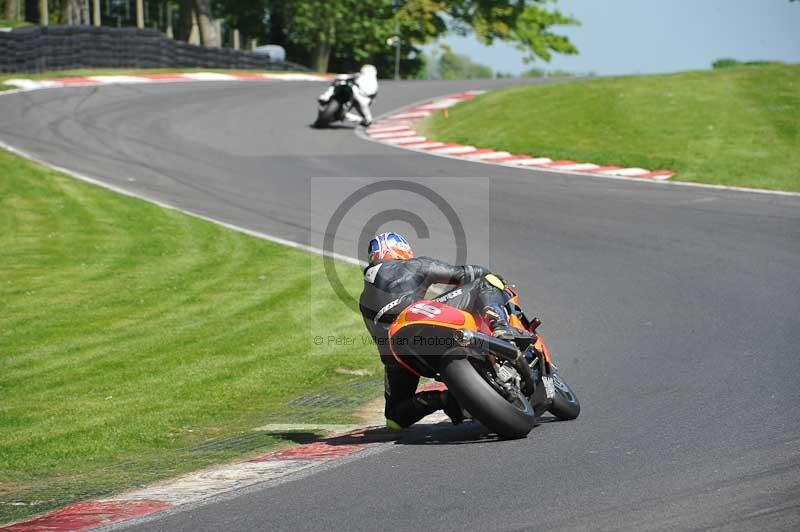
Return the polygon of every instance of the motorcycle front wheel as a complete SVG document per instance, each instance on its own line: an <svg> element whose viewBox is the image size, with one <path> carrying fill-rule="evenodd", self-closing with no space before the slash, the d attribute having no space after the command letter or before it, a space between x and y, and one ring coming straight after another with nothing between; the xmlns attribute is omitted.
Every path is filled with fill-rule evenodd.
<svg viewBox="0 0 800 532"><path fill-rule="evenodd" d="M500 394L480 375L467 358L465 349L453 349L445 355L446 359L440 371L443 380L460 405L485 426L505 439L516 439L526 437L536 424L536 416L530 402L521 391L513 401L508 400Z"/></svg>
<svg viewBox="0 0 800 532"><path fill-rule="evenodd" d="M554 372L552 375L555 392L551 405L548 410L557 418L561 420L574 420L580 415L580 405L576 395L572 389L561 377L558 373Z"/></svg>
<svg viewBox="0 0 800 532"><path fill-rule="evenodd" d="M327 127L335 120L341 104L335 99L331 98L325 106L319 110L317 119L314 126L318 128Z"/></svg>

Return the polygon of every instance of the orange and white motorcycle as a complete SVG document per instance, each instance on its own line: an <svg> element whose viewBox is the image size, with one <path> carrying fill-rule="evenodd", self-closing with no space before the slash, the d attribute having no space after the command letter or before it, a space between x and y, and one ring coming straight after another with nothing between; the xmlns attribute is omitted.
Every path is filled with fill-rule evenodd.
<svg viewBox="0 0 800 532"><path fill-rule="evenodd" d="M503 438L524 438L538 423L538 417L548 411L561 420L576 419L580 412L580 404L574 392L559 374L548 349L537 329L542 324L537 318L527 319L520 306L519 296L510 285L504 287L505 311L517 334L513 342L498 339L492 336L488 325L478 313L471 313L446 304L447 293L434 300L423 300L408 306L396 319L389 329L390 345L393 355L405 369L418 376L434 378L443 382L470 416Z"/></svg>

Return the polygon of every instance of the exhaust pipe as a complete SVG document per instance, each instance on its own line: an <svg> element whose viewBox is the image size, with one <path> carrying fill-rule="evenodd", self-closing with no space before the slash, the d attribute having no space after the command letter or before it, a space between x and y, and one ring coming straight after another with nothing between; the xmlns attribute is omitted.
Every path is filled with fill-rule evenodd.
<svg viewBox="0 0 800 532"><path fill-rule="evenodd" d="M522 392L529 396L535 392L535 377L523 354L515 344L478 332L465 329L461 329L454 332L454 338L456 343L460 346L466 348L471 348L483 352L489 352L511 362L522 378L524 384Z"/></svg>

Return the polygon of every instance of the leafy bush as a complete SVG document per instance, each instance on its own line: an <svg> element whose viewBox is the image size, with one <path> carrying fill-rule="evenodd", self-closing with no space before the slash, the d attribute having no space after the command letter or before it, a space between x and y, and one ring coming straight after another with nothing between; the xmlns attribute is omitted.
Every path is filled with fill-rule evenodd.
<svg viewBox="0 0 800 532"><path fill-rule="evenodd" d="M740 64L737 60L729 58L723 58L715 61L712 64L713 69L717 69L726 68L737 66Z"/></svg>
<svg viewBox="0 0 800 532"><path fill-rule="evenodd" d="M723 58L715 61L712 64L713 69L717 69L728 68L738 66L756 66L779 65L785 64L783 62L779 61L760 60L744 61L744 62L729 58Z"/></svg>

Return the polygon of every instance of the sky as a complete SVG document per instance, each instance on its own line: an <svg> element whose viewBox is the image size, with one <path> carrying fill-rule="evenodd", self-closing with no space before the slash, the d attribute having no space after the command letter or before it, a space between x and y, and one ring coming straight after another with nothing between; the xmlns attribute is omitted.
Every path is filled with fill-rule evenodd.
<svg viewBox="0 0 800 532"><path fill-rule="evenodd" d="M578 56L555 55L549 65L541 61L527 65L523 61L524 54L508 44L497 44L487 48L472 37L448 36L442 39L458 53L467 55L475 61L491 66L494 70L516 74L533 67L605 75L667 72L695 69L707 69L715 59L729 57L741 60L764 59L800 63L800 2L791 3L787 0L558 0L555 6L563 13L581 21L581 27L558 27L559 33L567 35L580 51Z"/></svg>

